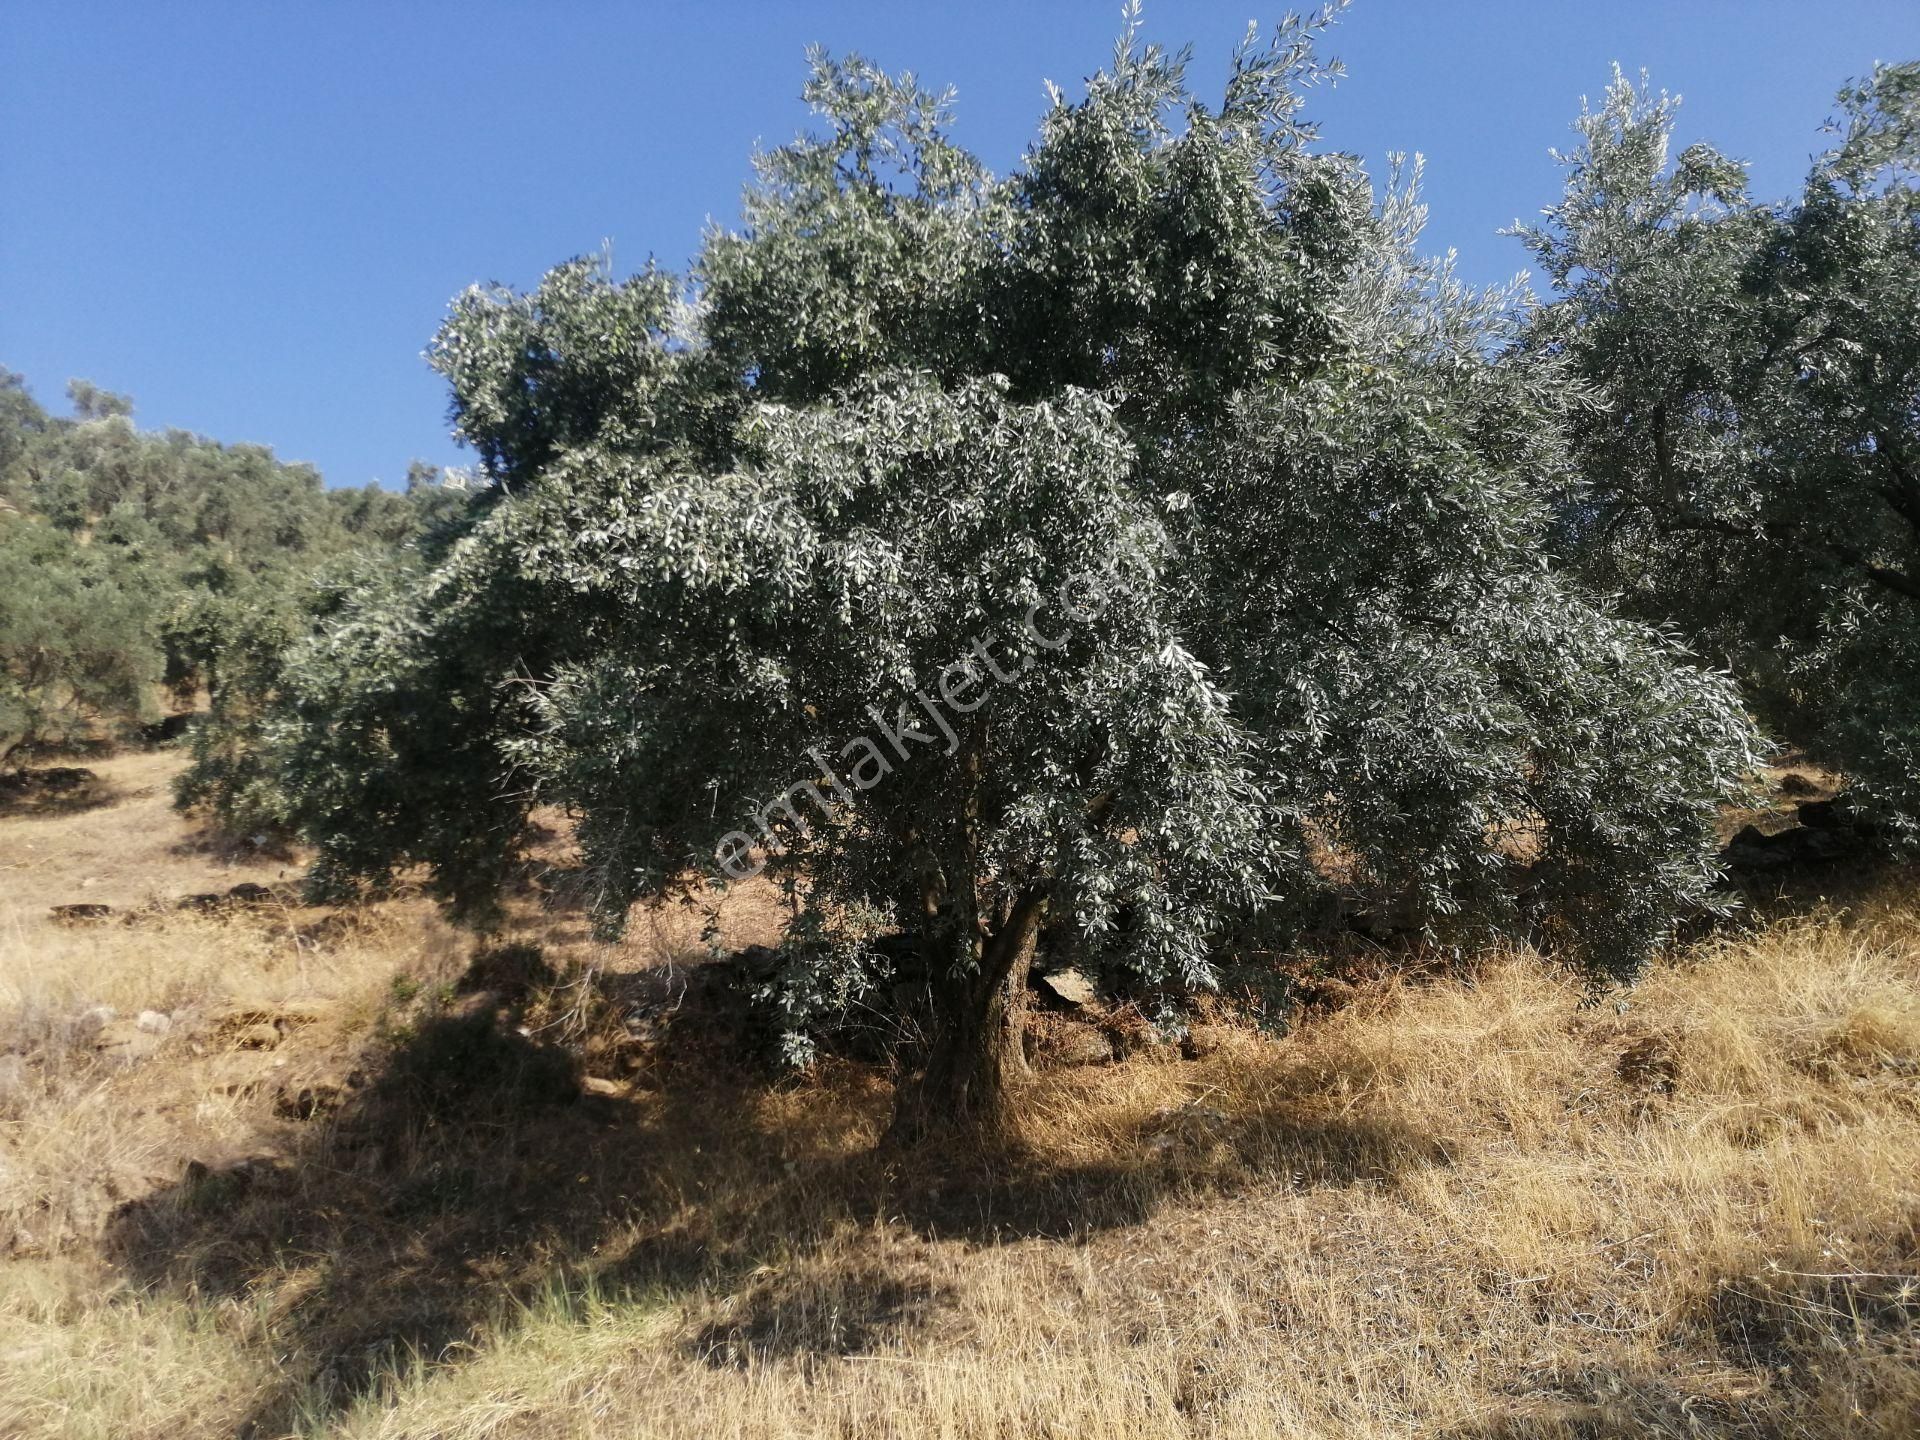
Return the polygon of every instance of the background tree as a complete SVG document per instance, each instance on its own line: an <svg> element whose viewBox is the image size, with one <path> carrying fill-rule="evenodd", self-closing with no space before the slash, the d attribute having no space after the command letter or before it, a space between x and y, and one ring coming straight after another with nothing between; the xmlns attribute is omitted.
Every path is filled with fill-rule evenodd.
<svg viewBox="0 0 1920 1440"><path fill-rule="evenodd" d="M0 514L24 518L0 554L0 605L9 617L12 733L15 762L23 762L36 746L108 738L149 716L167 688L175 705L191 706L204 691L216 721L257 710L259 695L224 706L222 690L229 679L254 687L263 680L268 638L289 635L287 616L310 612L320 600L306 591L317 572L356 553L391 553L451 522L466 502L463 492L432 485L405 496L378 488L329 492L312 467L282 464L261 446L225 446L180 431L140 432L131 423L132 402L82 380L70 384L75 416L52 419L34 402L21 376L0 370ZM245 749L245 729L219 743Z"/></svg>
<svg viewBox="0 0 1920 1440"><path fill-rule="evenodd" d="M790 969L776 989L792 1020L884 973L885 957L848 928L876 916L908 931L933 973L933 1030L898 1091L894 1132L905 1139L997 1117L1004 1055L1000 997L1043 924L1082 960L1127 970L1167 994L1208 986L1229 946L1283 942L1334 888L1329 853L1371 886L1410 900L1433 935L1546 934L1598 963L1629 965L1708 892L1713 815L1753 755L1732 687L1541 567L1546 491L1565 476L1558 372L1486 357L1508 333L1501 298L1474 297L1414 254L1418 204L1397 191L1378 210L1355 164L1315 149L1301 94L1323 74L1305 24L1241 48L1218 107L1191 96L1183 56L1125 39L1080 100L1058 97L1019 173L997 181L947 138L943 100L858 60L817 57L807 92L825 128L762 159L742 232L711 237L689 291L657 270L621 282L586 261L560 267L531 296L478 288L459 299L432 350L488 484L421 577L354 598L286 663L284 702L265 728L291 815L320 848L319 881L336 890L420 861L454 903L484 909L538 800L570 808L603 922L617 927L635 898L765 860L802 908Z"/></svg>
<svg viewBox="0 0 1920 1440"><path fill-rule="evenodd" d="M151 703L148 687L159 678L157 659L143 628L149 599L114 573L114 567L41 520L0 512L0 656L0 767L20 767L36 748L89 738L101 722L141 714Z"/></svg>
<svg viewBox="0 0 1920 1440"><path fill-rule="evenodd" d="M1695 643L1739 670L1757 707L1780 734L1851 774L1859 791L1912 818L1920 809L1920 370L1920 65L1888 66L1841 94L1836 144L1816 162L1798 201L1768 205L1749 198L1743 167L1702 146L1669 161L1674 103L1616 76L1601 108L1582 117L1564 199L1525 235L1559 294L1533 323L1534 352L1563 359L1596 397L1574 426L1578 479L1563 510L1563 543L1595 583L1621 591L1638 614L1679 623Z"/></svg>

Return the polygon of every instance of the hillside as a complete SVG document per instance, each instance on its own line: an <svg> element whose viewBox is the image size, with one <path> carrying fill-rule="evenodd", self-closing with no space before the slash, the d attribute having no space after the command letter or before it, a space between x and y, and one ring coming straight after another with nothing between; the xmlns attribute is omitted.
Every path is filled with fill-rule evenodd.
<svg viewBox="0 0 1920 1440"><path fill-rule="evenodd" d="M312 466L280 462L266 446L225 444L180 430L141 430L134 425L132 401L79 380L68 384L72 416L52 416L31 396L24 377L0 365L0 777L30 766L38 754L110 743L146 726L178 728L186 714L209 705L226 720L244 708L265 664L299 632L323 599L323 576L402 562L404 548L457 513L466 497L430 467L414 466L405 495L371 484L359 490L328 489Z"/></svg>
<svg viewBox="0 0 1920 1440"><path fill-rule="evenodd" d="M1525 953L1486 954L1464 970L1364 984L1276 1039L1221 1018L1188 1041L1097 1066L1042 1060L1021 1085L1016 1136L993 1154L883 1158L871 1146L888 1108L885 1073L844 1059L787 1079L723 1053L698 906L652 914L618 946L597 945L572 911L517 898L507 928L482 946L406 895L347 911L295 904L289 862L227 863L168 808L169 755L97 762L100 785L70 807L0 817L0 1432L10 1436L1064 1436L1909 1436L1920 1407L1920 910L1913 871L1819 880L1845 901L1780 900L1764 927L1696 947L1594 1005L1567 973ZM736 893L717 919L720 951L772 939L783 911L765 891ZM83 902L113 913L61 926L47 907Z"/></svg>

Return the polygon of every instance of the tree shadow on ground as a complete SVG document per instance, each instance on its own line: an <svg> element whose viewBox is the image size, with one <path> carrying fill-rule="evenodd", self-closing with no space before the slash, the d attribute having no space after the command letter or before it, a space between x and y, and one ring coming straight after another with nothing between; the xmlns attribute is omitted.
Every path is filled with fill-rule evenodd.
<svg viewBox="0 0 1920 1440"><path fill-rule="evenodd" d="M119 789L90 769L70 766L56 766L0 774L0 819L28 816L59 816L76 814L104 807L122 797Z"/></svg>
<svg viewBox="0 0 1920 1440"><path fill-rule="evenodd" d="M1431 1142L1364 1121L1296 1115L1284 1091L1261 1114L1144 1121L1116 1128L1101 1158L1062 1161L1014 1144L891 1155L875 1150L891 1088L879 1068L842 1066L808 1083L776 1082L695 1042L684 1059L656 1065L632 1094L582 1093L578 1048L545 1043L511 1011L456 1003L454 1010L376 1047L361 1061L364 1078L333 1111L303 1125L296 1143L217 1170L197 1166L165 1191L122 1207L109 1226L109 1252L133 1281L205 1300L247 1299L285 1379L251 1409L237 1433L270 1434L377 1394L395 1368L416 1357L446 1364L496 1330L515 1305L559 1287L591 1284L603 1298L687 1305L688 1346L718 1365L767 1354L850 1354L907 1331L947 1303L933 1244L1082 1236L1143 1221L1168 1194L1189 1192L1210 1153L1225 1145L1250 1158L1203 1183L1250 1184L1281 1175L1292 1185L1372 1182L1444 1157ZM532 968L528 956L493 956L487 966Z"/></svg>

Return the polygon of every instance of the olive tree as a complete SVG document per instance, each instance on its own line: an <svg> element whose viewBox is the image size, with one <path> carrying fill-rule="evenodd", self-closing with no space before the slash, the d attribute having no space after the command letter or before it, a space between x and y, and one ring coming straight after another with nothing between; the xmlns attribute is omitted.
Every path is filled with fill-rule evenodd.
<svg viewBox="0 0 1920 1440"><path fill-rule="evenodd" d="M778 996L798 1017L877 971L859 920L903 929L932 973L931 1035L904 1062L894 1128L902 1140L998 1118L1008 1050L1005 998L1042 933L1167 995L1208 987L1232 948L1284 942L1352 876L1408 900L1436 939L1499 933L1555 938L1596 963L1630 965L1708 894L1714 808L1751 760L1749 731L1728 683L1542 567L1547 492L1564 479L1558 372L1488 359L1510 322L1504 298L1473 296L1415 253L1418 203L1404 186L1377 200L1353 161L1317 149L1301 98L1323 73L1306 24L1242 46L1219 105L1192 96L1182 57L1126 37L1080 98L1057 95L1020 170L998 180L950 141L946 100L857 59L817 59L807 91L823 129L761 159L741 230L711 235L690 283L563 265L530 295L480 288L458 300L433 350L489 483L454 540L416 582L369 588L287 663L288 702L268 728L293 814L320 848L320 879L336 889L420 861L455 904L484 908L537 801L567 805L603 922L673 885L767 872L793 890L803 936Z"/></svg>
<svg viewBox="0 0 1920 1440"><path fill-rule="evenodd" d="M150 705L147 692L160 671L144 626L151 599L105 556L39 519L0 511L0 767L25 765L35 747L62 745L99 736L125 716L138 716Z"/></svg>
<svg viewBox="0 0 1920 1440"><path fill-rule="evenodd" d="M1885 67L1841 93L1834 145L1816 160L1799 199L1771 205L1750 197L1744 167L1701 145L1670 155L1675 103L1617 75L1601 106L1582 116L1563 197L1526 236L1558 295L1532 324L1531 351L1566 364L1593 399L1574 413L1575 478L1561 511L1561 543L1594 584L1620 591L1632 612L1678 625L1698 647L1739 671L1759 711L1779 733L1850 773L1860 789L1912 819L1920 806L1920 414L1920 63Z"/></svg>

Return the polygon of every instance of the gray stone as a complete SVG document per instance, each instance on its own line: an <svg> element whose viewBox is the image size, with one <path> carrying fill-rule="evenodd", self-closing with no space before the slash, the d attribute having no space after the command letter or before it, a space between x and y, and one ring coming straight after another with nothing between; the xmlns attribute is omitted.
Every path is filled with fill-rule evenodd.
<svg viewBox="0 0 1920 1440"><path fill-rule="evenodd" d="M108 1022L99 1029L93 1040L94 1049L99 1053L110 1058L130 1061L145 1058L158 1048L161 1042L160 1035L142 1029L135 1020L116 1019Z"/></svg>
<svg viewBox="0 0 1920 1440"><path fill-rule="evenodd" d="M1040 989L1058 1003L1076 1009L1083 1009L1095 1004L1095 987L1079 970L1070 968L1044 973L1037 979Z"/></svg>
<svg viewBox="0 0 1920 1440"><path fill-rule="evenodd" d="M1103 1032L1089 1027L1075 1026L1049 1046L1050 1055L1056 1064L1070 1066L1102 1065L1112 1063L1115 1058L1113 1044Z"/></svg>

